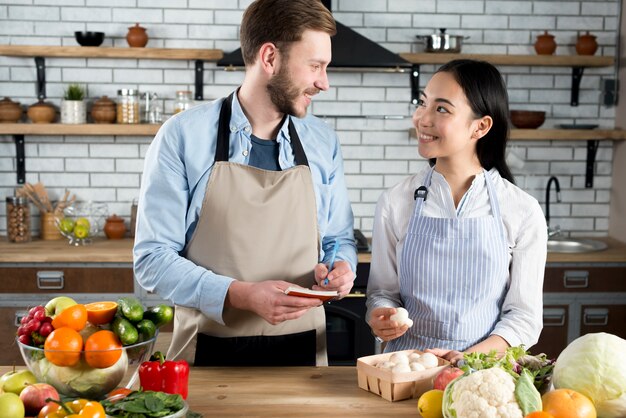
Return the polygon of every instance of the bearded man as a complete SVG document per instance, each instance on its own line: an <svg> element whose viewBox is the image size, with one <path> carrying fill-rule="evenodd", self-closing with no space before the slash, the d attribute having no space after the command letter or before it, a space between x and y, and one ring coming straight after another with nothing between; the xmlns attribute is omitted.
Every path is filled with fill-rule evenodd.
<svg viewBox="0 0 626 418"><path fill-rule="evenodd" d="M292 284L318 290L336 290L340 299L349 293L355 277L356 253L353 237L353 217L344 177L343 162L336 133L319 119L306 113L315 95L330 88L326 71L331 58L331 37L337 32L332 14L317 0L256 0L247 8L242 19L240 38L246 73L242 85L227 97L183 111L165 122L147 151L138 208L134 256L134 273L141 287L175 303L174 331L168 358L183 358L198 366L264 366L327 365L324 310L319 299L288 295L283 291Z"/></svg>

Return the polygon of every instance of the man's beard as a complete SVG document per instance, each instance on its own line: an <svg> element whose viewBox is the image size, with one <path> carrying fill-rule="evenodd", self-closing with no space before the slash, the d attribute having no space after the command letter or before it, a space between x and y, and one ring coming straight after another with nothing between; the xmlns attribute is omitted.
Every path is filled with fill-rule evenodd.
<svg viewBox="0 0 626 418"><path fill-rule="evenodd" d="M293 84L288 72L286 65L282 65L279 71L269 82L267 86L267 90L270 96L272 102L280 112L302 118L306 115L306 106L303 111L299 111L295 106L295 102L299 97L305 93L312 96L318 93L320 89L312 88L314 89L305 90L304 93Z"/></svg>

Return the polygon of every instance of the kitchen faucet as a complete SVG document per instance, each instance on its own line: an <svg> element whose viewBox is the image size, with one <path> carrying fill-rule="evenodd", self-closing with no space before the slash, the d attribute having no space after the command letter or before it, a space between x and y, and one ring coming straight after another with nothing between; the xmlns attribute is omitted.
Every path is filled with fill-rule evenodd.
<svg viewBox="0 0 626 418"><path fill-rule="evenodd" d="M552 237L561 233L560 227L558 225L554 228L550 228L550 193L552 182L554 184L556 191L557 202L561 202L560 185L559 181L555 176L551 176L548 181L546 188L546 200L545 198L546 211L545 216L548 229L548 238Z"/></svg>

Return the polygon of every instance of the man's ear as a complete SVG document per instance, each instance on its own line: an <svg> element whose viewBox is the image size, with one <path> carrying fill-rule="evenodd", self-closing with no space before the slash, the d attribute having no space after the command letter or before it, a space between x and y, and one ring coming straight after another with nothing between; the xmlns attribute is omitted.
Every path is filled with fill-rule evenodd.
<svg viewBox="0 0 626 418"><path fill-rule="evenodd" d="M269 42L262 45L259 50L259 54L258 58L262 68L268 75L274 75L278 70L278 48L272 43Z"/></svg>
<svg viewBox="0 0 626 418"><path fill-rule="evenodd" d="M493 119L489 116L484 116L476 121L477 123L473 133L472 134L472 139L478 140L487 134L491 128L493 124Z"/></svg>

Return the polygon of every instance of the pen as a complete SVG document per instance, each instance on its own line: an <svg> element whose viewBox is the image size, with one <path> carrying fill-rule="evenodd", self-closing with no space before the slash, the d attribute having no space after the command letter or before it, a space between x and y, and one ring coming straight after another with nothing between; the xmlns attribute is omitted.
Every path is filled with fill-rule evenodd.
<svg viewBox="0 0 626 418"><path fill-rule="evenodd" d="M329 263L329 272L333 269L335 260L339 245L338 241L335 241L334 244L331 254L331 257ZM324 285L328 285L329 281L327 277L326 277L323 282Z"/></svg>

